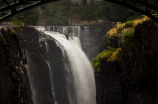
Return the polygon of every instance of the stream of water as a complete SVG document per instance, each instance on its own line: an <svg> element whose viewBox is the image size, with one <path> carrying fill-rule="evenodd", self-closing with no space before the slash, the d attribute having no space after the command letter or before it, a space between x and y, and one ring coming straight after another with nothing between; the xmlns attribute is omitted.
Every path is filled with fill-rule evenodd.
<svg viewBox="0 0 158 104"><path fill-rule="evenodd" d="M82 48L79 38L76 36L69 36L68 40L67 37L63 34L57 32L47 31L43 30L45 29L39 29L39 31L42 31L46 36L55 41L56 47L58 47L61 49L62 55L62 63L64 63L64 69L62 69L65 77L66 93L64 97L68 99L68 102L62 103L60 103L58 96L57 85L55 82L57 79L54 75L58 73L55 73L56 68L53 65L51 60L50 62L50 57L53 58L50 54L53 52L50 50L52 47L50 43L48 44L45 40L45 48L46 46L45 55L45 62L47 63L48 69L48 73L49 79L46 79L50 82L49 86L51 87L50 92L51 90L51 94L48 96L52 96L53 101L54 102L49 104L96 104L96 90L95 85L94 72L93 68L86 55L83 51ZM39 101L41 97L40 95L36 95L38 94L38 90L36 90L36 84L35 86L36 80L32 81L34 80L31 78L35 76L31 76L30 64L28 64L28 70L32 92L32 97L34 104L39 104ZM31 59L28 58L28 63L30 63ZM42 99L43 103L40 102L40 104L45 104L43 100ZM57 83L59 84L60 82Z"/></svg>

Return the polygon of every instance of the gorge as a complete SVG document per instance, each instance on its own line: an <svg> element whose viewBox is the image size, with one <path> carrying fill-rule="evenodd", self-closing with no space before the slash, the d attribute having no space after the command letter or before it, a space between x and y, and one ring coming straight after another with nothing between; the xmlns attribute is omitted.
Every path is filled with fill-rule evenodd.
<svg viewBox="0 0 158 104"><path fill-rule="evenodd" d="M52 104L52 103L57 104L64 104L62 103L71 104L95 104L95 86L94 75L94 71L91 65L91 64L83 51L82 51L80 42L78 38L78 37L71 36L67 36L67 39L64 34L56 33L58 32L45 31L44 32L45 28L38 28L38 29L41 33L40 43L42 44L41 46L45 47L43 56L44 60L47 65L47 69L43 69L47 74L46 73L47 78L43 79L45 83L42 86L39 79L38 81L38 78L36 78L36 73L37 74L35 70L39 70L34 66L36 65L32 65L33 63L38 65L39 63L36 61L30 56L31 52L29 51L28 50L26 55L28 58L28 72L31 73L29 77L33 77L30 80L31 84L32 92L34 92L32 96L34 104L45 104L48 100L48 98L44 99L45 96L49 97L49 100L54 102L49 102ZM47 91L44 90L46 87ZM41 87L44 86L45 88ZM40 88L38 87L41 86Z"/></svg>
<svg viewBox="0 0 158 104"><path fill-rule="evenodd" d="M134 36L133 39L135 44L133 48L128 49L124 47L122 49L121 60L122 58L121 64L116 61L107 62L107 58L100 59L100 71L94 71L88 60L90 60L97 54L109 46L116 48L123 47L122 43L120 42L119 38L115 37L111 38L111 42L104 36L111 27L105 28L105 26L101 27L97 26L53 26L17 27L11 29L1 28L0 37L0 49L2 50L0 54L0 65L1 71L0 80L1 84L0 89L0 103L5 104L105 104L157 104L157 85L158 81L157 74L157 30L158 28L156 23L152 20L148 20L135 26ZM96 45L91 45L95 42L93 41L101 42ZM81 51L81 47L88 57ZM95 33L103 34L101 35L95 35ZM92 51L99 50L96 52ZM95 74L95 80L94 77L94 72Z"/></svg>

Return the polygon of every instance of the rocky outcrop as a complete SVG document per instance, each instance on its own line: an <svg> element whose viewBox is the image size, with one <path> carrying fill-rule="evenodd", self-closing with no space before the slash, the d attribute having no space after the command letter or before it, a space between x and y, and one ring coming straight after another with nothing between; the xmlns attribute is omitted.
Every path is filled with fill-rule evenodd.
<svg viewBox="0 0 158 104"><path fill-rule="evenodd" d="M122 65L120 66L119 67L117 62L106 62L106 59L102 60L101 61L100 72L95 73L96 77L97 95L97 104L158 104L158 71L157 73L158 65L157 57L158 55L158 46L157 42L158 38L158 29L157 24L150 20L143 22L143 23L136 26L134 35L135 47L134 49L123 49L122 58ZM117 42L115 41L113 45L116 46Z"/></svg>
<svg viewBox="0 0 158 104"><path fill-rule="evenodd" d="M22 41L22 35L21 33L16 31L16 29L10 30L11 29L6 30L2 28L0 31L0 103L3 104L32 104L32 102L30 86L29 82L25 65L27 63L25 55L25 52Z"/></svg>

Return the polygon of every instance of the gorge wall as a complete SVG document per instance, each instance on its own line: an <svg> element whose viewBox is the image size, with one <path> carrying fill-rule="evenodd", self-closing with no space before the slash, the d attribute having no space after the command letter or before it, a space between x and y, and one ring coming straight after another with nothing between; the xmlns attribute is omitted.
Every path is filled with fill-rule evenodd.
<svg viewBox="0 0 158 104"><path fill-rule="evenodd" d="M24 27L23 32L23 38L27 53L26 54L28 61L27 66L28 64L28 70L32 92L33 104L55 104L55 102L58 102L58 104L62 104L64 103L68 104L68 98L65 96L67 95L66 88L66 80L65 70L62 57L62 52L60 48L56 46L56 44L54 40L52 38L52 40L39 32L34 28L32 27ZM51 67L53 70L52 72L51 70L52 75L51 77L50 73ZM54 87L52 87L52 86L52 81L54 85ZM47 45L51 46L48 49Z"/></svg>
<svg viewBox="0 0 158 104"><path fill-rule="evenodd" d="M35 28L31 27L22 27L24 28L15 27L8 30L1 28L0 36L1 34L0 43L0 48L1 52L0 56L0 68L1 72L0 79L1 86L0 87L0 103L5 104L33 104L31 103L38 104L52 104L56 101L61 104L69 102L67 97L63 97L67 95L66 88L66 78L67 76L64 71L64 66L62 57L62 53L59 47L57 47L55 42L49 38L44 35L39 33ZM92 58L102 50L106 44L104 34L109 30L112 25L110 24L106 26L106 27L102 25L98 26L92 26L88 27L88 31L90 35L85 36L81 36L81 40L90 42L87 52L88 54L88 50L91 58ZM50 92L51 88L49 76L49 66L47 60L52 64L51 67L54 68L52 74L53 72L53 83L55 83L54 90L56 90L55 96L56 94L57 99L53 98L52 92ZM46 44L50 45L49 51L51 51L48 56ZM81 30L83 30L87 27L83 26L82 25ZM31 96L34 96L37 95L33 100ZM84 44L87 45L87 42L82 44L84 47ZM36 99L41 99L37 101ZM36 86L36 90L34 89ZM86 47L83 48L86 49Z"/></svg>
<svg viewBox="0 0 158 104"><path fill-rule="evenodd" d="M1 28L0 31L0 103L3 104L32 104L32 102L30 86L25 65L27 62L27 60L25 54L25 49L23 45L22 38L22 34L18 31L16 31L16 28L12 29L13 30Z"/></svg>
<svg viewBox="0 0 158 104"><path fill-rule="evenodd" d="M100 62L100 70L99 72L95 72L96 79L97 95L97 104L157 104L158 102L158 70L157 72L158 64L158 59L157 61L158 53L158 48L157 50L158 44L157 42L158 38L158 28L156 23L155 23L151 20L143 22L135 27L134 37L135 47L134 49L122 49L122 53L121 57L122 61L122 65L120 66L117 61L109 62L107 62L107 59L102 59ZM119 46L117 39L114 38L108 45L112 46L116 48Z"/></svg>
<svg viewBox="0 0 158 104"><path fill-rule="evenodd" d="M63 104L68 102L68 99L64 97L67 93L66 92L65 84L66 77L63 72L63 63L61 66L57 66L63 61L61 55L62 53L58 46L57 48L54 42L45 37L41 34L39 35L38 31L31 27L24 27L22 33L14 29L10 30L2 29L0 31L0 51L1 49L0 58L0 103L5 104L32 104L34 100L31 97L31 90L34 90L32 85L30 88L30 85L27 72L28 64L32 65L32 69L29 74L30 76L34 74L37 77L31 79L35 81L37 79L41 81L33 83L37 88L39 102L36 103L41 104L53 104L55 99L54 100L51 93L49 90L51 86L48 79L49 74L48 71L49 68L47 62L43 59L47 58L53 63L55 59L59 63L54 63L51 67L56 66L56 68L53 75L55 79L53 83L56 83L55 89L59 92L56 93L57 101ZM150 20L136 26L134 35L135 49L123 49L121 59L122 57L122 65L120 66L117 61L111 62L107 62L106 59L101 60L100 68L100 72L95 72L96 82L96 88L97 94L96 96L97 104L158 104L158 77L157 73L158 63L157 59L158 55L158 44L157 42L158 38L157 34L158 30L157 24ZM114 37L111 43L107 43L104 36L105 31L104 27L95 26L89 27L92 40L91 48L92 56L98 53L96 50L102 51L107 45L117 48L119 45L118 39ZM46 50L46 45L45 41L52 44L50 49L54 52L51 56L55 58L52 59L45 54ZM37 64L31 63L36 61ZM28 56L26 59L26 55ZM14 30L15 32L11 31ZM31 59L28 58L31 57Z"/></svg>

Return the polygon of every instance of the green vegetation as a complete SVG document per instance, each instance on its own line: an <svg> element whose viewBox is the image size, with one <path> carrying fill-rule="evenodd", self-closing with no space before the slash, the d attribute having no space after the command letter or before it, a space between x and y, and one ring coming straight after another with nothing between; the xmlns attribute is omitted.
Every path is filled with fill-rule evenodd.
<svg viewBox="0 0 158 104"><path fill-rule="evenodd" d="M119 21L124 22L130 20L132 20L138 18L139 15L140 17L140 14L130 9L123 7L119 5L103 1L102 3L101 1L101 3L97 5L93 3L90 5L79 6L74 13L78 19L83 20L88 20L88 21L90 20L105 19L107 18L108 19L111 21Z"/></svg>
<svg viewBox="0 0 158 104"><path fill-rule="evenodd" d="M137 18L140 14L133 11L129 9L116 4L111 3L103 1L98 4L94 2L91 2L91 4L82 4L72 3L72 1L70 0L63 0L59 1L47 4L45 9L47 18L47 24L50 25L68 25L68 20L70 19L74 19L80 21L90 21L102 19L101 20L109 19L109 20L114 22L119 21L123 22ZM37 25L39 16L38 15L37 9L32 9L27 11L16 15L12 18L8 19L8 21L21 22L22 22L26 25ZM13 2L12 0L9 1Z"/></svg>
<svg viewBox="0 0 158 104"><path fill-rule="evenodd" d="M106 58L108 62L109 61L116 61L120 58L118 57L122 50L121 48L116 49L112 47L108 46L107 49L106 49L102 52L95 58L93 60L93 64L96 70L99 71L100 69L100 63L101 59L102 59Z"/></svg>
<svg viewBox="0 0 158 104"><path fill-rule="evenodd" d="M20 21L11 21L11 24L17 26L15 25L19 25L24 26L24 23Z"/></svg>
<svg viewBox="0 0 158 104"><path fill-rule="evenodd" d="M92 5L94 4L90 5L78 6L78 8L75 8L74 12L73 12L76 18L81 21L85 20L88 21L92 20L105 19L105 17L106 17L104 12L106 12L104 10L105 6L103 5Z"/></svg>
<svg viewBox="0 0 158 104"><path fill-rule="evenodd" d="M129 29L124 30L121 36L121 38L123 42L123 47L126 49L133 49L135 47L134 38L134 29L133 28L129 28Z"/></svg>
<svg viewBox="0 0 158 104"><path fill-rule="evenodd" d="M15 15L14 17L9 19L11 21L13 22L11 23L14 23L18 25L19 25L19 22L21 24L22 23L26 25L37 25L39 16L38 15L37 9L30 9L32 10L28 10L19 14Z"/></svg>
<svg viewBox="0 0 158 104"><path fill-rule="evenodd" d="M73 3L69 0L62 0L60 1L51 3L46 6L46 8L47 22L48 25L68 25L68 19L74 19L80 21L88 21L99 20L99 19L103 20L108 19L111 21L119 21L123 22L137 18L140 14L127 8L123 7L122 6L107 2L103 1L99 4L92 3L89 5L81 5L74 3Z"/></svg>
<svg viewBox="0 0 158 104"><path fill-rule="evenodd" d="M6 20L7 22L11 22L12 20L12 24L14 22L15 23L14 26L15 24L20 25L17 23L24 23L26 25L37 25L38 19L38 12L36 8L32 9L31 9L18 14ZM6 1L10 3L9 4L13 3L15 1L13 0L8 0ZM7 4L4 3L0 5L0 7L3 7L7 5ZM15 9L17 9L21 8L21 6L17 6L19 7Z"/></svg>
<svg viewBox="0 0 158 104"><path fill-rule="evenodd" d="M100 2L94 2L94 1L89 4L84 4L86 5L74 3L70 0L63 0L59 1L47 4L45 9L47 17L47 24L50 25L68 25L68 20L70 19L74 19L74 18L79 21L89 21L102 19L101 20L109 19L109 20L114 22L119 21L123 22L131 20L138 18L139 15L140 17L140 14L132 10L121 6L116 4L104 1ZM26 25L37 25L39 16L38 15L37 9L32 9L25 12L23 12L9 19L9 21L14 21L22 22ZM8 1L12 2L14 1L10 0ZM3 6L5 5L0 5Z"/></svg>
<svg viewBox="0 0 158 104"><path fill-rule="evenodd" d="M124 28L134 27L132 26L134 25L133 21L127 21L124 26Z"/></svg>
<svg viewBox="0 0 158 104"><path fill-rule="evenodd" d="M72 4L70 0L62 0L58 2L55 2L51 3L46 6L47 23L49 25L67 25L68 23L68 14L70 9L70 5Z"/></svg>
<svg viewBox="0 0 158 104"><path fill-rule="evenodd" d="M38 23L38 19L39 17L37 9L36 8L34 9L28 10L24 12L18 14L12 17L7 19L6 21L9 22L13 23L11 24L14 25L25 25L23 24L28 25L37 25Z"/></svg>
<svg viewBox="0 0 158 104"><path fill-rule="evenodd" d="M95 58L93 60L93 64L96 70L99 71L100 69L100 63L101 59L105 59L108 61L106 62L113 61L117 61L120 66L121 66L122 61L121 57L122 47L125 50L129 50L134 49L135 46L134 37L135 26L142 23L143 22L149 20L149 18L145 16L143 18L131 21L129 21L125 23L120 23L118 22L116 26L117 27L115 27L108 31L106 35L108 39L112 40L113 36L114 37L120 38L118 39L121 40L121 46L123 46L116 49L108 46L106 50L105 50L101 53Z"/></svg>
<svg viewBox="0 0 158 104"><path fill-rule="evenodd" d="M124 40L122 41L127 43L127 41L130 41L131 43L132 39L133 37L134 39L134 30L136 25L140 24L144 21L148 20L150 19L146 16L144 16L140 19L138 19L131 21L129 21L125 23L120 23L118 22L116 26L117 27L115 27L108 31L106 35L109 40L109 38L118 37L122 39L120 40ZM131 39L126 41L125 40L125 39ZM124 44L126 43L122 43ZM125 46L127 45L123 45ZM132 44L131 46L133 46ZM129 38L130 37L132 38Z"/></svg>
<svg viewBox="0 0 158 104"><path fill-rule="evenodd" d="M10 32L10 35L15 35L15 33L21 33L22 31L22 26L16 26L18 27L14 27Z"/></svg>

